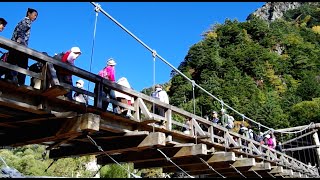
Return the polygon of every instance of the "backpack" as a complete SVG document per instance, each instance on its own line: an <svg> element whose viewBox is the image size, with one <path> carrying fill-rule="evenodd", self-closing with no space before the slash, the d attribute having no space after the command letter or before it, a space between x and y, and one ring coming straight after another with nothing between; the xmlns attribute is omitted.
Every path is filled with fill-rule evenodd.
<svg viewBox="0 0 320 180"><path fill-rule="evenodd" d="M1 61L7 62L8 56L9 56L9 52L5 52L7 53L2 53L1 57L0 58Z"/></svg>
<svg viewBox="0 0 320 180"><path fill-rule="evenodd" d="M43 64L41 62L37 62L33 64L29 67L29 70L34 72L38 73L42 72Z"/></svg>
<svg viewBox="0 0 320 180"><path fill-rule="evenodd" d="M62 61L62 59L65 54L65 52L61 52L61 53L56 54L52 57L57 60Z"/></svg>
<svg viewBox="0 0 320 180"><path fill-rule="evenodd" d="M234 126L234 120L233 116L228 115L228 121L227 121L230 127L233 128Z"/></svg>
<svg viewBox="0 0 320 180"><path fill-rule="evenodd" d="M61 52L61 53L56 54L53 56L53 60L54 58L55 60L63 62L62 59L65 54L65 52ZM63 74L67 74L66 73L61 67L57 66L54 65L54 67L56 71L58 77Z"/></svg>

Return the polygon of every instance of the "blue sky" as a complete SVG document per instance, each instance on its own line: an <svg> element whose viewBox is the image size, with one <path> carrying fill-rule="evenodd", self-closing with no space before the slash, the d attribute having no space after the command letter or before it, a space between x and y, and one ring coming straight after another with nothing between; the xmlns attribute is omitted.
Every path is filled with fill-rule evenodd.
<svg viewBox="0 0 320 180"><path fill-rule="evenodd" d="M183 60L191 46L202 39L201 34L209 29L213 25L217 23L223 24L226 18L235 19L242 22L245 21L246 17L264 4L264 2L99 2L102 8L115 19L151 48L157 51L158 54L175 67L177 68ZM6 29L0 35L10 39L14 28L19 21L24 18L28 7L36 9L39 14L38 18L32 25L31 35L29 43L29 47L38 51L45 51L52 56L56 53L68 50L74 46L79 46L83 53L75 62L76 66L85 70L90 71L90 62L95 16L94 6L88 2L1 2L1 17L4 17L8 22ZM97 74L99 70L104 67L108 58L112 57L117 61L116 70L116 80L122 77L126 77L134 89L138 91L153 85L153 63L152 54L128 34L103 14L99 12L97 27L94 53L91 72ZM171 68L159 59L156 59L156 68L155 83L164 83L169 81L170 77ZM29 66L34 62L29 60ZM87 83L85 80L85 88L87 88ZM79 78L75 77L74 82ZM89 89L93 89L92 84Z"/></svg>

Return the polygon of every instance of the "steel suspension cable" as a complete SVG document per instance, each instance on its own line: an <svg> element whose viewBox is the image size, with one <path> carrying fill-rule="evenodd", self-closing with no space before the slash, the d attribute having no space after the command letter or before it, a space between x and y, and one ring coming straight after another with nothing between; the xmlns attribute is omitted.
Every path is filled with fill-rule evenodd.
<svg viewBox="0 0 320 180"><path fill-rule="evenodd" d="M111 20L115 23L122 29L126 32L132 37L136 40L148 50L151 52L155 51L152 49L141 40L137 37L121 24L105 11L101 8L100 7L100 11L105 15ZM192 82L192 80L172 65L162 57L158 54L156 56L160 59L166 64L182 76L190 82ZM210 96L221 103L224 102L220 100L220 99L213 95L209 92L196 83L194 83L194 85L203 91L208 95ZM263 127L267 128L265 129L273 130L273 129L259 123L250 118L246 117L245 118L254 123L259 124ZM226 104L224 105L239 115L241 115L242 114L228 105ZM93 2L89 2L93 5L98 7L97 3ZM274 131L276 131L275 129Z"/></svg>
<svg viewBox="0 0 320 180"><path fill-rule="evenodd" d="M252 168L252 170L258 177L263 178L263 177L254 170Z"/></svg>
<svg viewBox="0 0 320 180"><path fill-rule="evenodd" d="M90 64L89 69L90 73L92 70L92 66L94 51L95 42L96 32L96 31L98 16L99 11L100 13L101 7L98 3L95 7L95 9L94 9L96 13L94 14L96 15L95 18L94 29L93 33L93 37L91 51ZM89 97L88 93L89 91L90 85L90 81L88 84L87 93L87 97ZM87 110L88 105L86 102L86 112Z"/></svg>
<svg viewBox="0 0 320 180"><path fill-rule="evenodd" d="M87 137L93 145L95 145L98 149L98 150L102 152L106 155L113 161L118 165L132 176L132 177L137 178L142 178L139 176L134 174L125 168L118 162L107 153L100 147L102 146L97 145L97 144L88 134Z"/></svg>
<svg viewBox="0 0 320 180"><path fill-rule="evenodd" d="M275 178L277 177L273 176L270 172L267 172L271 177Z"/></svg>
<svg viewBox="0 0 320 180"><path fill-rule="evenodd" d="M156 77L155 79L156 73L155 74L156 69L156 64L155 66L156 60L156 54L157 54L155 50L152 51L153 61L153 92L154 94L156 89L155 86L156 79L155 81ZM155 114L155 107L154 98L152 98L153 106L153 114ZM153 128L153 132L155 132L155 130L154 123L152 123Z"/></svg>
<svg viewBox="0 0 320 180"><path fill-rule="evenodd" d="M238 169L231 164L229 164L234 170L242 176L242 177L247 178L247 177L242 174Z"/></svg>
<svg viewBox="0 0 320 180"><path fill-rule="evenodd" d="M170 162L179 169L185 174L189 177L191 178L195 178L194 177L190 175L186 172L180 167L176 164L167 156L166 155L165 153L164 153L159 149L156 150L159 151L166 159L166 160Z"/></svg>
<svg viewBox="0 0 320 180"><path fill-rule="evenodd" d="M213 166L211 166L205 161L200 157L199 157L201 161L205 164L213 171L222 177L223 178L227 178L221 174L213 168L211 167Z"/></svg>

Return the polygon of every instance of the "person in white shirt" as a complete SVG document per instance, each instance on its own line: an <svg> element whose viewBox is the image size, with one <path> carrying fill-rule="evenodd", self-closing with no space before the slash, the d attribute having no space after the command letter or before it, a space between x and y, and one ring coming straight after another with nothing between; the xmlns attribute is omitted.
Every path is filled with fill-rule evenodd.
<svg viewBox="0 0 320 180"><path fill-rule="evenodd" d="M73 96L73 99L78 102L88 104L88 96L85 94L79 92L75 92ZM81 79L80 79L76 81L76 87L80 89L85 89L83 88L84 84L84 81Z"/></svg>
<svg viewBox="0 0 320 180"><path fill-rule="evenodd" d="M153 92L151 96L156 99L160 100L160 101L165 103L168 104L169 104L169 99L167 94L166 91L163 90L161 85L157 84L155 87L155 92ZM160 115L160 116L164 116L165 115L164 108L157 106L155 106L155 112L153 113Z"/></svg>

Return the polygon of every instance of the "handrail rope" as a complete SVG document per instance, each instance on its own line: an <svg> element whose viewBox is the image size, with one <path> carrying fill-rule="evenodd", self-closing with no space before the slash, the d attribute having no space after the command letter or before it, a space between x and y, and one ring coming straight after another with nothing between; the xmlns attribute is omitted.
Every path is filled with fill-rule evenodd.
<svg viewBox="0 0 320 180"><path fill-rule="evenodd" d="M213 166L211 166L205 161L200 157L199 157L201 161L205 164L213 171L222 177L223 178L227 178L221 174L213 168L211 167Z"/></svg>
<svg viewBox="0 0 320 180"><path fill-rule="evenodd" d="M277 177L273 176L270 172L267 172L271 177L275 178Z"/></svg>
<svg viewBox="0 0 320 180"><path fill-rule="evenodd" d="M95 9L94 9L96 13L95 12L96 17L95 15L95 21L94 28L93 37L91 51L90 64L89 69L90 73L92 70L92 66L94 51L95 40L96 34L96 29L97 25L98 15L101 9L101 7L98 3L95 7ZM88 83L87 96L88 97L90 96L88 96L90 85L90 80ZM88 103L86 103L86 113L87 111Z"/></svg>
<svg viewBox="0 0 320 180"><path fill-rule="evenodd" d="M231 164L229 164L234 170L242 176L242 177L247 178L247 177L242 174L238 169Z"/></svg>
<svg viewBox="0 0 320 180"><path fill-rule="evenodd" d="M100 147L102 146L97 145L97 144L88 134L87 137L90 141L91 143L95 145L98 149L99 150L109 157L112 161L113 161L118 165L132 176L135 178L142 178L139 176L134 174L125 168L119 163L114 159L107 153Z"/></svg>
<svg viewBox="0 0 320 180"><path fill-rule="evenodd" d="M159 149L156 150L159 151L166 159L166 160L170 162L178 168L185 174L189 177L191 178L195 178L194 177L190 175L181 168L176 164L168 157L164 154L166 153L164 153Z"/></svg>
<svg viewBox="0 0 320 180"><path fill-rule="evenodd" d="M252 168L252 170L255 174L261 178L264 178L254 170Z"/></svg>
<svg viewBox="0 0 320 180"><path fill-rule="evenodd" d="M303 131L311 127L314 123L315 122L312 122L303 129L296 131L284 131L272 130L275 132L282 133L291 134L295 134Z"/></svg>
<svg viewBox="0 0 320 180"><path fill-rule="evenodd" d="M153 49L152 49L137 37L127 29L110 15L101 8L100 11L115 23L132 37L136 40L148 50L153 53ZM156 56L160 59L166 64L190 82L192 82L192 80L172 65L162 57L158 54ZM210 96L221 103L223 103L223 101L213 95L196 83L193 84ZM245 118L254 123L259 124L263 127L270 130L277 131L262 124L257 122L252 119L245 116ZM239 115L241 115L242 114L228 105L226 104L224 105ZM97 3L93 2L89 2L95 6L97 6ZM290 133L292 133L291 131Z"/></svg>

